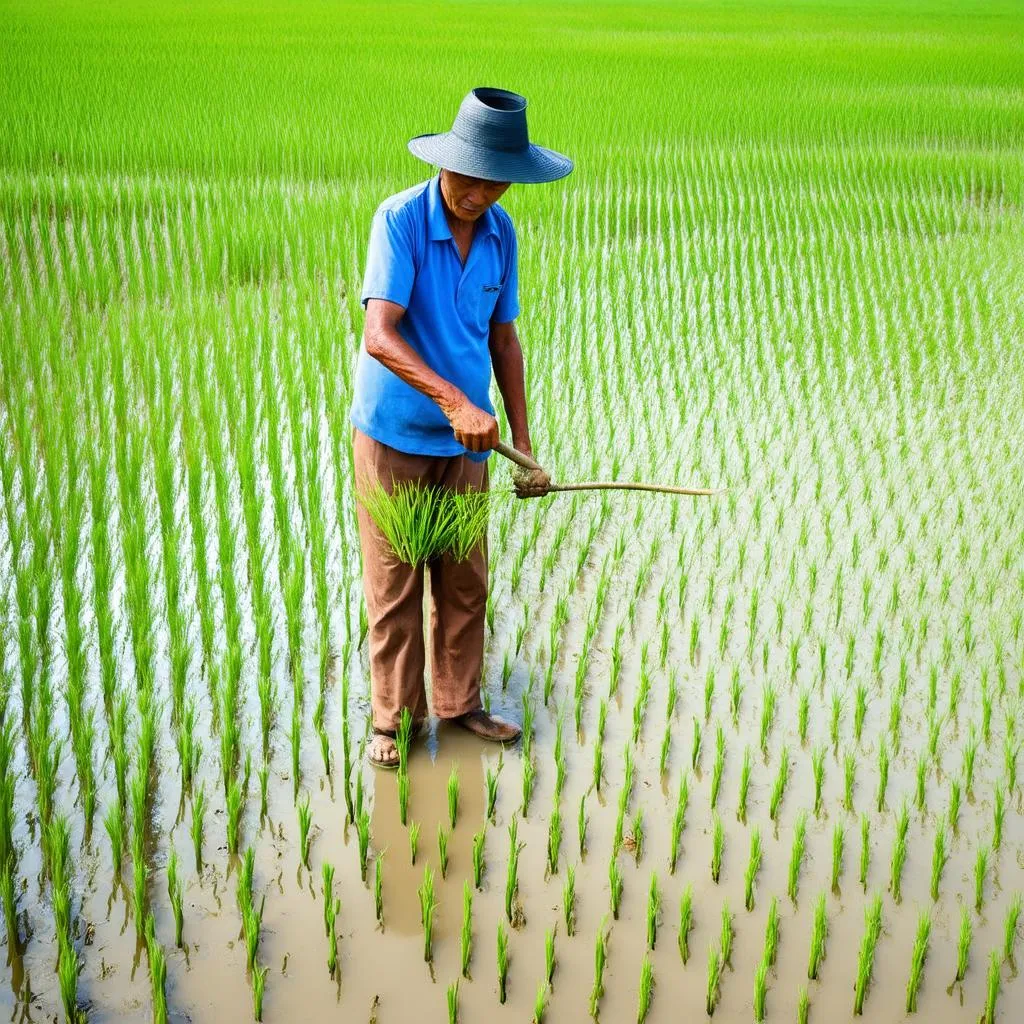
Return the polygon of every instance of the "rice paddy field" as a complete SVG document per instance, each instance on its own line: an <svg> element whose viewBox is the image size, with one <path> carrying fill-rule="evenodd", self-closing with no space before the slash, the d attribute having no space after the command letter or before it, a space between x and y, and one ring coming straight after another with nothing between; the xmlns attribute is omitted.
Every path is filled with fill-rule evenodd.
<svg viewBox="0 0 1024 1024"><path fill-rule="evenodd" d="M4 917L0 1004L11 1021L679 1021L1017 1021L1022 986L1024 615L1024 11L1014 2L403 4L38 2L0 6L0 900ZM500 202L518 227L522 337L535 452L557 481L619 478L728 489L713 499L603 492L516 500L498 455L492 460L485 702L525 725L523 741L502 751L441 723L407 744L399 773L376 773L366 762L369 678L347 410L364 315L358 300L371 216L382 199L431 175L404 147L411 135L449 129L463 95L482 84L526 94L531 140L572 156L575 172L552 185L513 185Z"/></svg>

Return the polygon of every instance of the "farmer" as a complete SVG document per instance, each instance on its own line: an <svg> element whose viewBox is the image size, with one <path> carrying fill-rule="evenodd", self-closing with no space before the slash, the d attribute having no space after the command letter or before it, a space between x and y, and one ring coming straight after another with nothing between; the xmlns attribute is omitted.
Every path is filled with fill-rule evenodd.
<svg viewBox="0 0 1024 1024"><path fill-rule="evenodd" d="M389 197L379 205L372 222L361 300L367 312L351 407L356 487L379 481L388 492L399 481L464 490L488 490L487 458L500 436L489 394L492 369L502 397L514 448L532 455L525 391L523 356L514 321L519 312L516 234L510 216L496 203L512 183L538 183L559 179L572 172L572 160L528 141L524 96L496 88L475 88L464 98L450 132L416 136L407 144L414 155L441 168L433 178ZM393 768L398 762L395 733L403 706L410 708L415 732L428 715L424 687L423 570L400 562L362 504L356 503L368 613L373 736L367 756L374 765ZM488 580L486 538L463 563L445 555L429 563L432 610L430 634L434 713L486 739L507 743L520 735L519 726L483 711L480 693ZM544 470L524 471L517 466L513 479L519 498L546 494L551 480Z"/></svg>

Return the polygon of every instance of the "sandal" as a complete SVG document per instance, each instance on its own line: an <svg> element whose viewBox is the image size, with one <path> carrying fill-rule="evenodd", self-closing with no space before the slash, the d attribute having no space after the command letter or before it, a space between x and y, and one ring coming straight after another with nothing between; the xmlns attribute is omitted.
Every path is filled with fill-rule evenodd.
<svg viewBox="0 0 1024 1024"><path fill-rule="evenodd" d="M497 716L492 716L482 709L477 709L452 719L452 722L485 739L503 743L515 741L520 735L522 730L515 724Z"/></svg>
<svg viewBox="0 0 1024 1024"><path fill-rule="evenodd" d="M391 730L385 730L374 728L372 733L374 734L368 749L367 756L368 761L373 765L380 768L394 769L398 767L400 762L398 749L395 739L395 732ZM379 737L390 739L393 756L389 757L380 756L382 747L387 749L386 745L379 741Z"/></svg>

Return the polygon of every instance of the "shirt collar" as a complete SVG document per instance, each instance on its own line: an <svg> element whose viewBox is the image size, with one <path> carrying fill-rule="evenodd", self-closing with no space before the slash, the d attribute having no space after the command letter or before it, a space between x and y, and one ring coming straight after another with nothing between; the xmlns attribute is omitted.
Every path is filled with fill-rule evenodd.
<svg viewBox="0 0 1024 1024"><path fill-rule="evenodd" d="M453 238L446 216L440 189L440 171L431 178L427 193L427 211L429 234L430 240L443 240ZM493 207L489 207L478 220L478 231L483 234L498 234L496 222L496 216L493 211Z"/></svg>

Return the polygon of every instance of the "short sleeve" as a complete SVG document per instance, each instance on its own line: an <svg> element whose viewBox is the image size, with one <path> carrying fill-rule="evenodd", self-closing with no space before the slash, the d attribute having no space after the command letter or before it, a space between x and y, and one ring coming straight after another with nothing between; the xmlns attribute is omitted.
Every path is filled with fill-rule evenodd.
<svg viewBox="0 0 1024 1024"><path fill-rule="evenodd" d="M520 311L518 296L518 245L516 236L514 231L510 232L511 241L508 268L503 286L500 292L490 322L501 323L510 322L518 316Z"/></svg>
<svg viewBox="0 0 1024 1024"><path fill-rule="evenodd" d="M409 228L395 210L379 209L375 214L372 222L361 297L361 303L364 309L369 298L381 298L408 308L413 286L415 273L413 253L413 242Z"/></svg>

